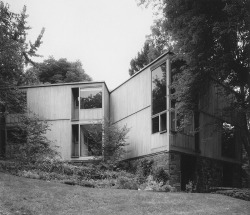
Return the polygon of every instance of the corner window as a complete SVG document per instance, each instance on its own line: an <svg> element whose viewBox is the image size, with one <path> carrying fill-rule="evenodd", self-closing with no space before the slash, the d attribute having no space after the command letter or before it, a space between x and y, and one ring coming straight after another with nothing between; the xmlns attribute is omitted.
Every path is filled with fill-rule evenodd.
<svg viewBox="0 0 250 215"><path fill-rule="evenodd" d="M167 116L166 111L167 107L166 90L166 63L163 63L163 64L152 71L152 133L155 133L168 130L167 129Z"/></svg>
<svg viewBox="0 0 250 215"><path fill-rule="evenodd" d="M80 89L80 109L87 109L102 108L102 88L82 88L84 89Z"/></svg>
<svg viewBox="0 0 250 215"><path fill-rule="evenodd" d="M161 112L166 110L167 105L166 100L166 63L163 64L154 70L152 72L152 115L154 115Z"/></svg>
<svg viewBox="0 0 250 215"><path fill-rule="evenodd" d="M235 127L228 123L224 122L222 124L222 156L230 158L235 158L235 148L236 142Z"/></svg>

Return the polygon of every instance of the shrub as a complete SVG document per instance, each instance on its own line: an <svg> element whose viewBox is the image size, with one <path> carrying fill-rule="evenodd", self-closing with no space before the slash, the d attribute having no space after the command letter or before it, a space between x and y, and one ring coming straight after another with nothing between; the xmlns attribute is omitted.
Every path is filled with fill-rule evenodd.
<svg viewBox="0 0 250 215"><path fill-rule="evenodd" d="M120 189L130 189L137 190L138 188L139 187L137 182L135 178L131 178L124 176L119 176L121 177L117 178L117 182L116 183L115 188Z"/></svg>
<svg viewBox="0 0 250 215"><path fill-rule="evenodd" d="M139 184L145 183L148 176L151 174L152 170L153 160L150 160L144 159L140 161L139 161L136 172L137 180Z"/></svg>
<svg viewBox="0 0 250 215"><path fill-rule="evenodd" d="M36 115L31 116L23 114L16 115L18 123L7 128L7 134L6 155L7 159L14 159L21 162L26 163L32 163L45 160L46 158L50 158L59 157L59 153L57 151L55 147L52 147L52 142L46 138L45 134L49 129L49 124L45 121L40 121Z"/></svg>
<svg viewBox="0 0 250 215"><path fill-rule="evenodd" d="M126 141L129 130L126 126L124 126L120 128L117 124L113 124L106 120L103 122L103 126L100 127L98 124L93 124L93 125L89 127L88 132L89 137L92 139L95 144L104 146L103 147L102 149L103 153L103 160L101 165L107 169L115 169L125 152L125 151L124 147L127 145Z"/></svg>
<svg viewBox="0 0 250 215"><path fill-rule="evenodd" d="M28 178L36 179L40 179L40 177L36 172L28 171L23 170L25 171L20 171L18 175L21 176Z"/></svg>
<svg viewBox="0 0 250 215"><path fill-rule="evenodd" d="M186 192L191 193L191 192L195 192L196 190L196 186L193 181L189 181L188 185L187 183L186 185L185 189L186 187Z"/></svg>
<svg viewBox="0 0 250 215"><path fill-rule="evenodd" d="M169 181L170 177L167 171L162 168L164 167L159 167L154 170L152 172L153 179L159 183L159 182L163 182L161 183L165 184Z"/></svg>
<svg viewBox="0 0 250 215"><path fill-rule="evenodd" d="M146 183L143 184L140 188L146 191L150 191L167 192L174 192L175 190L175 188L168 184L164 184L163 182L158 182L154 180L152 175L149 175L147 178Z"/></svg>

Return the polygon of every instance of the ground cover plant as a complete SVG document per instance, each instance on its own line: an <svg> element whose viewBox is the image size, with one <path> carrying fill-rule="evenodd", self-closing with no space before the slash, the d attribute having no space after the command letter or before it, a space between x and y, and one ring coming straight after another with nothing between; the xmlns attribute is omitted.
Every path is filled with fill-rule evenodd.
<svg viewBox="0 0 250 215"><path fill-rule="evenodd" d="M23 177L35 179L39 179L49 181L55 181L63 183L70 185L78 185L87 187L98 188L107 188L126 189L158 191L172 192L176 190L168 184L169 175L162 179L165 173L163 174L161 169L157 169L157 170L151 173L147 170L148 171L146 175L143 175L145 172L141 170L141 165L139 166L136 174L128 172L124 170L118 169L114 170L104 169L102 164L87 164L79 166L74 165L63 161L55 160L48 160L46 161L41 161L33 163L28 163L13 161L0 161L0 171ZM142 165L148 162L146 161L142 161Z"/></svg>

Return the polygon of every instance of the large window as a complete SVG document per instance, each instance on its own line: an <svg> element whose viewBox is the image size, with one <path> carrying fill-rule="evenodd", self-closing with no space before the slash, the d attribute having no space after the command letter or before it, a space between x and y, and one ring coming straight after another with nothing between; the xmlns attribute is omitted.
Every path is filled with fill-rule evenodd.
<svg viewBox="0 0 250 215"><path fill-rule="evenodd" d="M102 89L100 88L84 88L80 90L80 108L83 109L89 109L98 108L102 108Z"/></svg>
<svg viewBox="0 0 250 215"><path fill-rule="evenodd" d="M168 130L167 129L167 116L166 111L167 107L166 90L166 63L163 64L152 71L152 133L155 133Z"/></svg>
<svg viewBox="0 0 250 215"><path fill-rule="evenodd" d="M235 133L235 127L228 123L224 122L222 124L222 156L230 158L234 158L235 156L235 144L236 140Z"/></svg>
<svg viewBox="0 0 250 215"><path fill-rule="evenodd" d="M81 125L75 124L77 125L72 125L72 154L71 152L72 158L86 157L93 156L101 156L102 154L102 125L100 124L87 124Z"/></svg>
<svg viewBox="0 0 250 215"><path fill-rule="evenodd" d="M102 154L102 125L100 124L94 124L96 125L90 124L86 124L88 125L81 125L80 128L80 155L81 157L92 156L101 156Z"/></svg>

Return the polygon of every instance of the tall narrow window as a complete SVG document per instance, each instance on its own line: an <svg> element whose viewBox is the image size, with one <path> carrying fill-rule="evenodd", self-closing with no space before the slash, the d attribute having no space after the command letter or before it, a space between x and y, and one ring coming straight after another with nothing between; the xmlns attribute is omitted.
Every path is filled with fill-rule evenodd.
<svg viewBox="0 0 250 215"><path fill-rule="evenodd" d="M102 108L102 89L100 88L84 88L80 90L80 108L83 109L89 109L98 108Z"/></svg>
<svg viewBox="0 0 250 215"><path fill-rule="evenodd" d="M165 111L167 106L166 101L166 63L163 64L154 70L152 72L152 115L154 115L163 111Z"/></svg>
<svg viewBox="0 0 250 215"><path fill-rule="evenodd" d="M224 156L230 158L234 158L235 156L235 147L236 143L235 132L235 127L228 123L224 122L223 121L222 128L222 156Z"/></svg>
<svg viewBox="0 0 250 215"><path fill-rule="evenodd" d="M79 157L79 125L72 125L72 151L71 156L74 157Z"/></svg>
<svg viewBox="0 0 250 215"><path fill-rule="evenodd" d="M166 111L167 107L166 92L166 63L163 63L163 64L152 71L152 133L155 133L167 130L167 118Z"/></svg>

